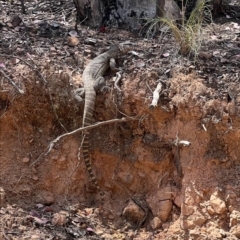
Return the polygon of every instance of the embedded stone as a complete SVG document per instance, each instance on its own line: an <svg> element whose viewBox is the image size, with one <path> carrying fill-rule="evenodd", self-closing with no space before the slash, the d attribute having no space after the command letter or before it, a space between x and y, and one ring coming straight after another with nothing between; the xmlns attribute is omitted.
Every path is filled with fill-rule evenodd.
<svg viewBox="0 0 240 240"><path fill-rule="evenodd" d="M131 200L125 208L124 208L123 212L123 216L131 221L140 223L144 218L145 216L145 213L137 204L132 201Z"/></svg>
<svg viewBox="0 0 240 240"><path fill-rule="evenodd" d="M154 217L150 222L150 226L151 226L153 230L159 229L162 225L162 221L157 217Z"/></svg>
<svg viewBox="0 0 240 240"><path fill-rule="evenodd" d="M225 202L221 199L215 194L212 194L210 198L210 204L211 206L217 214L221 214L225 212L226 210L226 206Z"/></svg>

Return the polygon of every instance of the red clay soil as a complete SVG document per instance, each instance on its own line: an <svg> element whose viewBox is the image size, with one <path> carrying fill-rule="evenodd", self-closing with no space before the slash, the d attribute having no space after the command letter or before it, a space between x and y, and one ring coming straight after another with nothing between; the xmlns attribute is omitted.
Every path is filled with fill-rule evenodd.
<svg viewBox="0 0 240 240"><path fill-rule="evenodd" d="M123 30L108 29L108 33L100 33L83 27L78 38L80 43L73 47L59 35L49 38L32 34L32 46L28 37L9 25L5 25L2 31L5 41L1 42L0 65L1 74L0 113L0 240L11 239L207 239L240 239L240 149L239 145L240 129L239 113L240 109L239 84L239 24L229 22L224 25L213 24L210 28L205 29L206 38L197 60L178 56L173 36L167 35L160 40L145 40ZM98 126L90 131L90 151L93 168L101 189L105 192L105 200L102 204L99 192L90 185L82 155L79 161L77 156L82 139L81 131L62 138L58 141L53 141L58 137L81 127L83 107L74 100L73 91L81 85L81 75L86 64L110 43L116 43L130 41L132 51L118 61L118 66L125 68L118 88L114 87L113 78L116 73L109 71L105 76L111 91L97 96L94 118L95 122L99 122L131 116L137 119ZM150 108L154 91L160 81L163 87L156 108ZM85 42L88 36L97 40L97 45L92 45ZM15 45L10 45L7 40L9 36L15 39ZM17 88L10 83L9 79L17 83Z"/></svg>

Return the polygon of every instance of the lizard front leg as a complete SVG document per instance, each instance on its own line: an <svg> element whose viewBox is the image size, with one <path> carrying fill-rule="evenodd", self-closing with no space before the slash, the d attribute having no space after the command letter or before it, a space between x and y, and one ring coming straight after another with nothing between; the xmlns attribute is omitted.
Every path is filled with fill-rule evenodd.
<svg viewBox="0 0 240 240"><path fill-rule="evenodd" d="M116 62L114 58L111 58L109 62L109 65L111 69L112 70L116 72L116 71L120 71L119 70L116 66Z"/></svg>
<svg viewBox="0 0 240 240"><path fill-rule="evenodd" d="M106 82L104 77L100 76L95 80L94 89L97 93L98 92L100 91L101 93L105 93L110 89L108 88L110 87L106 86Z"/></svg>
<svg viewBox="0 0 240 240"><path fill-rule="evenodd" d="M85 89L83 88L79 88L77 89L76 89L74 93L74 97L77 102L82 103L83 101L83 99L85 95Z"/></svg>

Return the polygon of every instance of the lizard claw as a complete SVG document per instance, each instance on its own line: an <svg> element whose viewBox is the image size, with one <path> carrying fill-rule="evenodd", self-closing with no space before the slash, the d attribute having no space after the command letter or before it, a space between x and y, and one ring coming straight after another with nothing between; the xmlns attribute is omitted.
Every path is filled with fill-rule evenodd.
<svg viewBox="0 0 240 240"><path fill-rule="evenodd" d="M107 86L103 86L100 90L101 93L106 94L108 92L110 92L111 88L112 87Z"/></svg>
<svg viewBox="0 0 240 240"><path fill-rule="evenodd" d="M83 102L83 98L85 94L84 88L80 88L76 89L74 93L74 97L77 102L82 103Z"/></svg>

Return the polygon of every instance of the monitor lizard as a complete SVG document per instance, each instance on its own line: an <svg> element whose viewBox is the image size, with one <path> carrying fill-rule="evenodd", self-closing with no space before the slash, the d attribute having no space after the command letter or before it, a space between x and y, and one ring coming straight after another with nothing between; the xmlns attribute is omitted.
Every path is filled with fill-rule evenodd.
<svg viewBox="0 0 240 240"><path fill-rule="evenodd" d="M78 88L75 92L74 96L77 101L80 102L83 100L83 96L85 95L85 100L82 126L85 127L91 125L93 121L93 111L94 113L96 95L97 91L104 89L105 85L105 80L103 76L106 71L109 67L112 69L116 69L115 64L116 66L115 60L120 53L120 49L119 45L112 45L109 50L101 54L95 58L88 64L83 72L82 78L84 87L82 88ZM92 169L90 157L89 152L89 131L84 131L84 137L82 145L83 149L83 154L85 165L92 183L98 190L103 200L104 192L100 188ZM80 158L80 150L77 157Z"/></svg>

